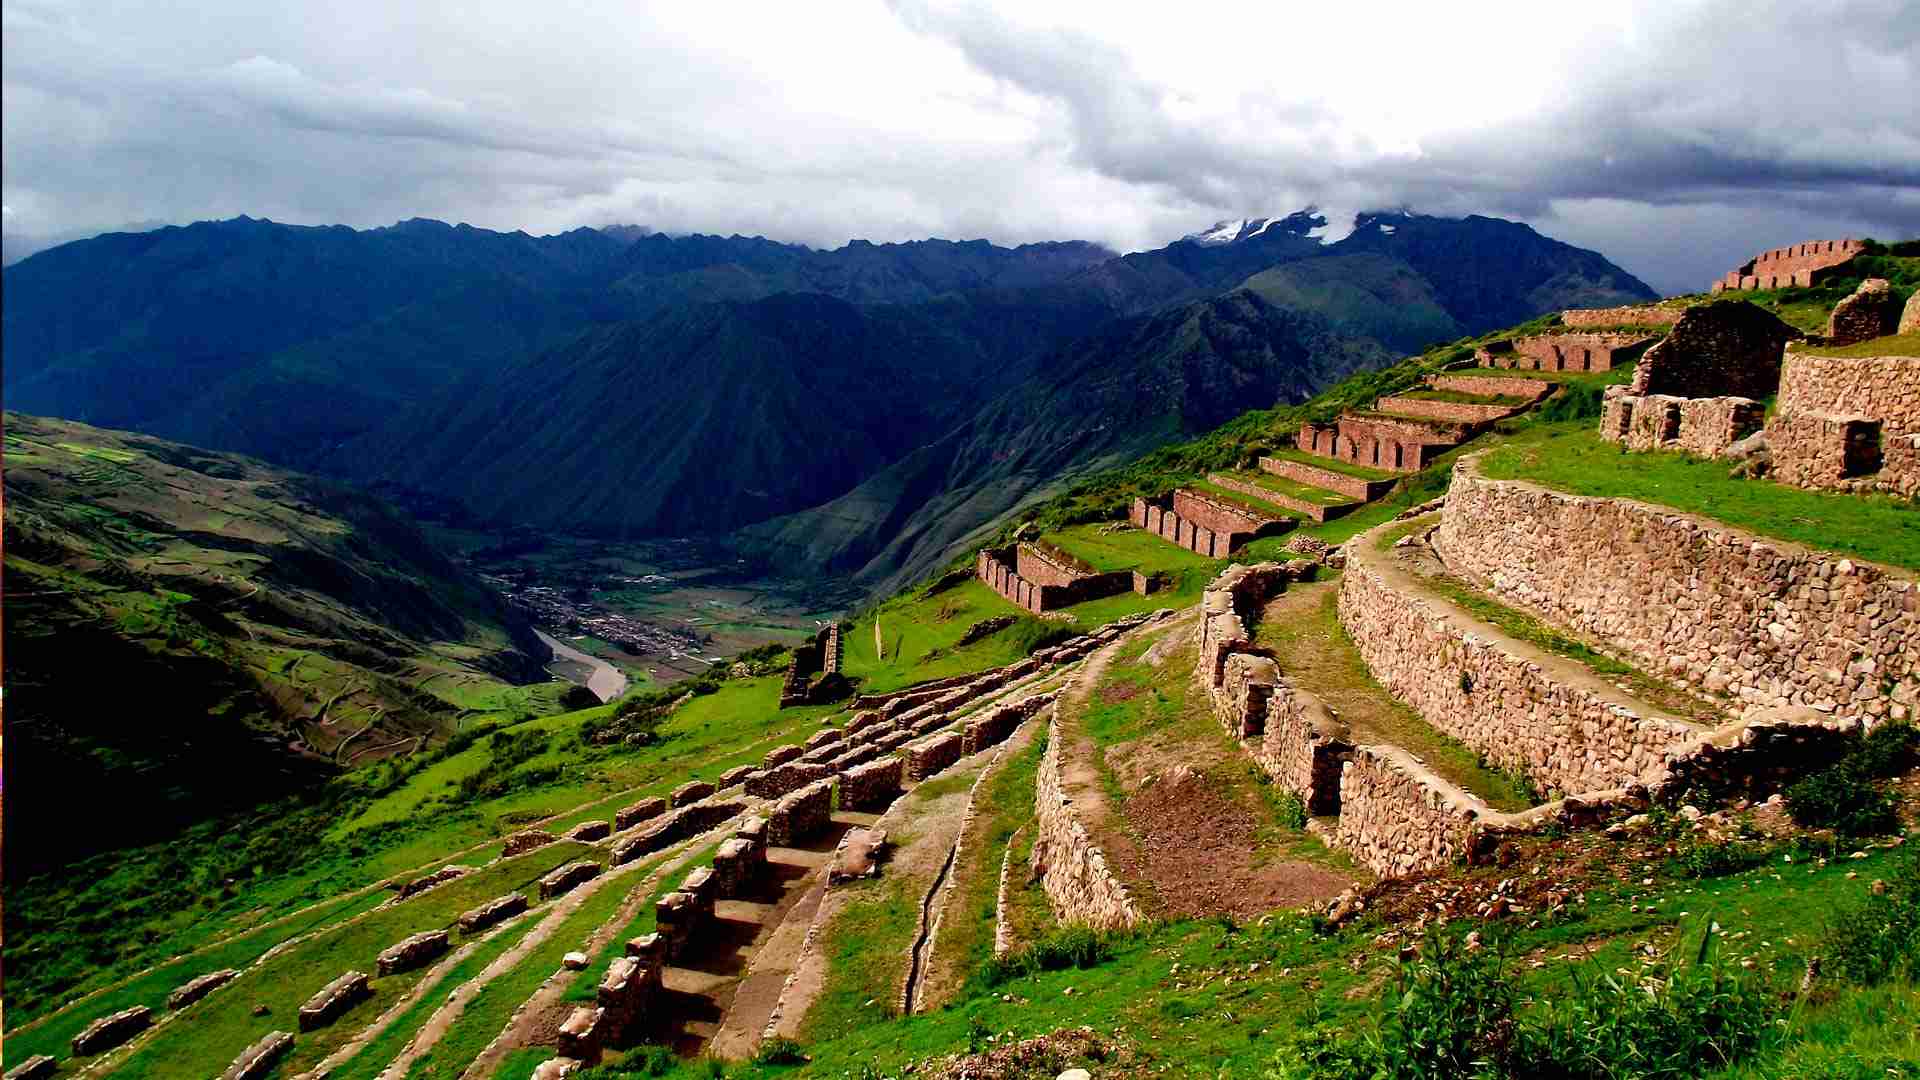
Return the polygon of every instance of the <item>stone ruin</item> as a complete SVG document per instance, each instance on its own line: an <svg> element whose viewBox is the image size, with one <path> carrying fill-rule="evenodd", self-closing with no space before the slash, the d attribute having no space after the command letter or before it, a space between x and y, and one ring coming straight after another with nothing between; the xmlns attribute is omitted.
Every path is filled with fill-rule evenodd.
<svg viewBox="0 0 1920 1080"><path fill-rule="evenodd" d="M917 782L922 781L953 765L962 756L963 736L960 731L942 731L928 736L920 741L908 744L904 749L905 772L909 779Z"/></svg>
<svg viewBox="0 0 1920 1080"><path fill-rule="evenodd" d="M603 1049L602 1026L604 1010L596 1006L578 1006L562 1023L557 1034L557 1047L563 1059L574 1063L574 1067L599 1064ZM564 1076L573 1070L549 1074ZM553 1062L541 1065L540 1070L546 1070Z"/></svg>
<svg viewBox="0 0 1920 1080"><path fill-rule="evenodd" d="M1395 473L1419 472L1436 458L1477 433L1477 428L1471 424L1362 413L1347 413L1331 424L1305 423L1295 435L1296 447L1307 454Z"/></svg>
<svg viewBox="0 0 1920 1080"><path fill-rule="evenodd" d="M1892 292L1890 282L1880 278L1868 278L1854 292L1837 303L1829 317L1826 333L1826 344L1832 346L1847 346L1890 335L1898 330L1902 317L1902 307L1898 295Z"/></svg>
<svg viewBox="0 0 1920 1080"><path fill-rule="evenodd" d="M582 843L592 843L606 838L612 831L610 823L604 820L589 820L580 823L565 834L566 839Z"/></svg>
<svg viewBox="0 0 1920 1080"><path fill-rule="evenodd" d="M461 865L449 865L402 885L399 889L399 899L404 900L437 886L464 876L472 872L472 867Z"/></svg>
<svg viewBox="0 0 1920 1080"><path fill-rule="evenodd" d="M748 764L734 767L723 772L716 781L717 789L724 790L742 784L747 776L756 770L754 765Z"/></svg>
<svg viewBox="0 0 1920 1080"><path fill-rule="evenodd" d="M514 892L497 898L468 911L460 916L458 924L463 933L473 934L528 910L528 903L524 893Z"/></svg>
<svg viewBox="0 0 1920 1080"><path fill-rule="evenodd" d="M597 988L596 1008L576 1009L573 1016L578 1017L583 1010L589 1014L588 1023L575 1027L589 1029L593 1053L608 1043L620 1043L626 1040L630 1032L644 1024L648 1011L661 991L663 971L667 963L667 944L661 934L655 933L628 941L625 955L614 960ZM579 1050L587 1048L577 1043L569 1049Z"/></svg>
<svg viewBox="0 0 1920 1080"><path fill-rule="evenodd" d="M1132 524L1166 540L1208 558L1223 558L1239 547L1252 540L1289 531L1297 526L1297 519L1270 514L1186 489L1181 489L1154 501L1137 497L1131 505L1129 519Z"/></svg>
<svg viewBox="0 0 1920 1080"><path fill-rule="evenodd" d="M851 688L841 673L842 649L840 626L836 623L822 628L808 641L794 647L779 699L779 708L786 708L828 702L845 696Z"/></svg>
<svg viewBox="0 0 1920 1080"><path fill-rule="evenodd" d="M508 837L503 847L502 858L508 858L525 853L554 842L558 839L554 834L543 830L525 830Z"/></svg>
<svg viewBox="0 0 1920 1080"><path fill-rule="evenodd" d="M1127 591L1132 585L1132 571L1101 573L1061 550L1029 542L1022 542L1003 549L982 549L976 556L975 576L1003 597L1028 611L1040 613Z"/></svg>
<svg viewBox="0 0 1920 1080"><path fill-rule="evenodd" d="M1477 349L1475 355L1478 366L1483 368L1528 370L1548 372L1603 372L1636 360L1659 336L1641 331L1600 331L1596 332L1560 332L1526 336L1492 342Z"/></svg>
<svg viewBox="0 0 1920 1080"><path fill-rule="evenodd" d="M830 779L822 779L781 798L769 811L766 842L773 846L790 847L828 825L832 806L834 782Z"/></svg>
<svg viewBox="0 0 1920 1080"><path fill-rule="evenodd" d="M120 1045L152 1025L152 1010L145 1006L134 1006L95 1020L73 1037L70 1045L74 1056L97 1055Z"/></svg>
<svg viewBox="0 0 1920 1080"><path fill-rule="evenodd" d="M1779 382L1781 358L1786 343L1802 336L1796 329L1754 304L1736 300L1725 300L1689 307L1668 335L1640 356L1629 393L1634 396L1660 395L1685 398L1734 396L1760 400L1771 395Z"/></svg>
<svg viewBox="0 0 1920 1080"><path fill-rule="evenodd" d="M666 813L669 808L666 798L652 797L637 802L616 812L614 819L614 827L616 831L624 831L642 822L656 818Z"/></svg>
<svg viewBox="0 0 1920 1080"><path fill-rule="evenodd" d="M802 762L790 762L773 768L758 770L749 774L744 784L746 794L758 798L777 798L812 783L831 776L833 772L832 767L824 763Z"/></svg>
<svg viewBox="0 0 1920 1080"><path fill-rule="evenodd" d="M720 899L731 899L744 895L763 872L766 865L766 848L763 829L757 845L753 838L737 834L722 843L714 856L713 865L717 881L717 894Z"/></svg>
<svg viewBox="0 0 1920 1080"><path fill-rule="evenodd" d="M1613 386L1605 390L1599 436L1634 451L1677 450L1709 457L1729 455L1737 444L1761 429L1765 419L1765 406L1753 399L1733 396L1690 398L1661 395L1632 395L1625 386Z"/></svg>
<svg viewBox="0 0 1920 1080"><path fill-rule="evenodd" d="M599 863L589 860L581 860L560 867L543 876L539 882L539 894L542 900L552 899L599 875L601 868Z"/></svg>
<svg viewBox="0 0 1920 1080"><path fill-rule="evenodd" d="M57 1071L58 1062L53 1056L45 1054L36 1054L8 1069L4 1075L4 1080L49 1080Z"/></svg>
<svg viewBox="0 0 1920 1080"><path fill-rule="evenodd" d="M1714 293L1795 287L1808 287L1842 274L1843 268L1865 249L1863 242L1851 238L1837 241L1815 241L1767 251L1716 280L1710 289Z"/></svg>
<svg viewBox="0 0 1920 1080"><path fill-rule="evenodd" d="M364 998L371 996L370 978L365 973L350 971L333 980L307 1000L300 1008L298 1016L299 1031L311 1031L329 1024Z"/></svg>
<svg viewBox="0 0 1920 1080"><path fill-rule="evenodd" d="M1597 309L1568 309L1561 313L1561 324L1574 329L1601 329L1621 327L1646 327L1671 326L1681 315L1682 308L1664 304L1650 304Z"/></svg>
<svg viewBox="0 0 1920 1080"><path fill-rule="evenodd" d="M1784 364L1775 411L1766 428L1773 477L1781 482L1810 489L1883 492L1909 497L1920 496L1920 356L1835 357L1789 352Z"/></svg>
<svg viewBox="0 0 1920 1080"><path fill-rule="evenodd" d="M414 934L381 952L376 959L376 975L386 976L414 969L447 952L450 946L450 936L447 930L433 930Z"/></svg>
<svg viewBox="0 0 1920 1080"><path fill-rule="evenodd" d="M672 807L679 808L691 805L712 796L716 790L715 785L709 782L697 780L691 780L677 787L670 793L669 802Z"/></svg>
<svg viewBox="0 0 1920 1080"><path fill-rule="evenodd" d="M241 973L236 969L222 969L197 976L170 993L166 1003L169 1010L178 1010L199 1000L216 989L238 977Z"/></svg>
<svg viewBox="0 0 1920 1080"><path fill-rule="evenodd" d="M256 1041L244 1050L221 1075L221 1080L255 1080L266 1075L279 1060L293 1048L296 1039L290 1032L274 1031Z"/></svg>
<svg viewBox="0 0 1920 1080"><path fill-rule="evenodd" d="M615 843L610 854L613 865L620 865L707 830L739 814L746 806L742 802L709 800L676 809L659 818L636 835Z"/></svg>
<svg viewBox="0 0 1920 1080"><path fill-rule="evenodd" d="M887 757L854 767L842 774L840 781L840 800L843 808L851 810L867 810L883 808L897 797L902 787L903 763L899 757Z"/></svg>
<svg viewBox="0 0 1920 1080"><path fill-rule="evenodd" d="M1327 490L1365 502L1374 500L1387 493L1397 481L1393 480L1371 480L1285 458L1260 457L1257 464L1263 472L1299 483Z"/></svg>
<svg viewBox="0 0 1920 1080"><path fill-rule="evenodd" d="M717 879L711 867L699 867L689 873L678 889L668 893L655 903L657 932L664 941L664 956L670 960L681 955L696 935L711 924L717 894Z"/></svg>
<svg viewBox="0 0 1920 1080"><path fill-rule="evenodd" d="M1897 327L1897 333L1904 335L1911 334L1920 334L1920 288L1914 294L1909 297L1903 309Z"/></svg>

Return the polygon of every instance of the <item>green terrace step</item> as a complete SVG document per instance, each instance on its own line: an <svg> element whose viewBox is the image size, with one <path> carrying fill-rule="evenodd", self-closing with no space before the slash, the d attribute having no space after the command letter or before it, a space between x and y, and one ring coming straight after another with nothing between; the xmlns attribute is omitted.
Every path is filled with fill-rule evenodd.
<svg viewBox="0 0 1920 1080"><path fill-rule="evenodd" d="M1297 451L1286 451L1259 458L1259 466L1262 472L1273 478L1289 481L1294 484L1322 489L1362 502L1368 502L1383 496L1397 481L1389 476L1370 477L1356 474L1375 472L1329 459L1315 458Z"/></svg>
<svg viewBox="0 0 1920 1080"><path fill-rule="evenodd" d="M1305 511L1285 505L1275 500L1268 493L1254 494L1212 482L1214 478L1210 477L1206 480L1192 482L1185 490L1197 493L1218 502L1242 509L1262 517L1297 520L1307 516Z"/></svg>
<svg viewBox="0 0 1920 1080"><path fill-rule="evenodd" d="M1376 410L1389 415L1414 419L1428 419L1479 424L1490 423L1519 413L1530 407L1533 399L1462 393L1457 391L1428 389L1408 391L1394 396L1380 398L1376 403Z"/></svg>
<svg viewBox="0 0 1920 1080"><path fill-rule="evenodd" d="M1553 392L1554 384L1548 380L1505 375L1477 374L1466 372L1431 374L1424 379L1426 387L1434 391L1446 391L1499 399L1513 399L1528 403L1537 402Z"/></svg>
<svg viewBox="0 0 1920 1080"><path fill-rule="evenodd" d="M1262 472L1211 473L1207 478L1208 485L1261 502L1303 514L1316 523L1334 520L1364 504L1337 491L1293 481L1283 477Z"/></svg>

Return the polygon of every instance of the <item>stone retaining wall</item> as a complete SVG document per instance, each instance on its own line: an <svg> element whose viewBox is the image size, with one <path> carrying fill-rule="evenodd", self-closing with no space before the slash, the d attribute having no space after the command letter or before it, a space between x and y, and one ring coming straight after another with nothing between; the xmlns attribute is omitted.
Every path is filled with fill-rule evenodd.
<svg viewBox="0 0 1920 1080"><path fill-rule="evenodd" d="M1297 512L1318 523L1334 520L1358 508L1360 503L1348 503L1329 505L1293 496L1222 472L1208 475L1208 482L1220 487L1269 502Z"/></svg>
<svg viewBox="0 0 1920 1080"><path fill-rule="evenodd" d="M1035 837L1030 866L1037 873L1053 907L1062 922L1086 924L1097 929L1119 929L1138 925L1142 916L1128 889L1111 870L1101 849L1096 847L1062 786L1060 757L1062 744L1056 711L1049 725L1049 737L1038 774L1035 798Z"/></svg>
<svg viewBox="0 0 1920 1080"><path fill-rule="evenodd" d="M1370 501L1384 495L1398 481L1392 480L1370 480L1284 458L1261 457L1258 464L1261 470L1270 474L1365 501Z"/></svg>
<svg viewBox="0 0 1920 1080"><path fill-rule="evenodd" d="M1374 873L1385 878L1454 865L1464 860L1471 850L1475 823L1486 809L1484 804L1437 777L1397 746L1364 746L1356 748L1342 769L1339 794L1340 814L1334 842Z"/></svg>
<svg viewBox="0 0 1920 1080"><path fill-rule="evenodd" d="M757 771L748 775L744 783L744 790L748 795L759 798L776 798L832 775L832 768L824 763L795 762L773 769Z"/></svg>
<svg viewBox="0 0 1920 1080"><path fill-rule="evenodd" d="M1838 717L1908 717L1920 699L1920 589L1910 573L1751 536L1714 522L1641 502L1568 495L1521 482L1488 480L1468 460L1456 467L1442 522L1432 541L1450 567L1477 580L1505 601L1619 650L1646 670L1750 706L1804 706Z"/></svg>
<svg viewBox="0 0 1920 1080"><path fill-rule="evenodd" d="M1783 362L1775 415L1767 430L1775 479L1802 487L1838 490L1878 490L1911 497L1920 495L1920 358L1898 356L1849 358L1816 356L1788 351Z"/></svg>
<svg viewBox="0 0 1920 1080"><path fill-rule="evenodd" d="M1316 696L1283 678L1277 678L1267 696L1263 732L1258 742L1250 746L1254 760L1277 784L1301 797L1308 814L1318 816L1342 813L1340 797L1342 768L1353 751L1347 726Z"/></svg>
<svg viewBox="0 0 1920 1080"><path fill-rule="evenodd" d="M1529 405L1522 403L1471 403L1397 395L1379 398L1375 404L1375 409L1380 412L1401 416L1452 421L1476 425L1489 423L1515 415L1525 410Z"/></svg>
<svg viewBox="0 0 1920 1080"><path fill-rule="evenodd" d="M1425 376L1424 384L1432 389L1487 396L1501 396L1522 398L1530 402L1536 402L1548 396L1555 388L1555 384L1549 381L1525 378L1455 373L1443 373Z"/></svg>
<svg viewBox="0 0 1920 1080"><path fill-rule="evenodd" d="M539 882L539 896L544 900L559 896L601 873L600 864L590 860L580 860L556 869L543 876Z"/></svg>
<svg viewBox="0 0 1920 1080"><path fill-rule="evenodd" d="M503 846L502 858L510 858L536 849L559 839L554 834L541 830L524 830L507 838Z"/></svg>
<svg viewBox="0 0 1920 1080"><path fill-rule="evenodd" d="M1561 322L1570 328L1585 329L1625 326L1670 326L1679 318L1683 309L1674 307L1657 305L1632 306L1590 309L1568 309L1561 313Z"/></svg>
<svg viewBox="0 0 1920 1080"><path fill-rule="evenodd" d="M1699 729L1677 720L1643 716L1591 686L1564 680L1507 645L1462 627L1443 607L1389 585L1379 565L1387 556L1360 550L1372 542L1372 532L1355 539L1338 598L1339 619L1376 680L1392 695L1417 710L1430 726L1456 738L1500 767L1525 775L1542 788L1576 792L1625 786L1656 765L1667 748L1695 737ZM1611 581L1616 575L1587 575Z"/></svg>
<svg viewBox="0 0 1920 1080"><path fill-rule="evenodd" d="M833 781L824 778L781 798L769 812L766 837L768 845L791 846L827 825L830 817L833 798Z"/></svg>
<svg viewBox="0 0 1920 1080"><path fill-rule="evenodd" d="M960 756L969 756L1006 739L1024 722L1052 703L1055 697L1054 692L1032 696L984 710L981 714L968 720L963 726Z"/></svg>
<svg viewBox="0 0 1920 1080"><path fill-rule="evenodd" d="M1664 395L1632 395L1625 386L1609 387L1604 394L1600 436L1635 451L1676 450L1710 457L1725 456L1731 446L1762 428L1766 412L1762 403L1743 397L1682 398Z"/></svg>
<svg viewBox="0 0 1920 1080"><path fill-rule="evenodd" d="M1415 420L1343 415L1332 425L1304 424L1295 435L1296 447L1305 452L1358 465L1398 473L1419 472L1438 456L1467 438L1472 432L1464 426L1435 421L1424 424Z"/></svg>
<svg viewBox="0 0 1920 1080"><path fill-rule="evenodd" d="M917 782L922 781L953 765L961 756L963 737L960 731L945 731L907 745L903 750L907 778Z"/></svg>

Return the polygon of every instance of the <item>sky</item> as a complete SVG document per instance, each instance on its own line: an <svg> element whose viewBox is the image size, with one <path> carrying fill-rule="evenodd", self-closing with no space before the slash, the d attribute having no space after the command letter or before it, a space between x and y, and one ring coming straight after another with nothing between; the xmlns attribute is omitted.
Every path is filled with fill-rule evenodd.
<svg viewBox="0 0 1920 1080"><path fill-rule="evenodd" d="M1503 216L1605 254L1664 292L1694 290L1761 249L1812 239L1920 237L1920 6L1910 0L1568 3L1262 3L1250 5L836 0L827 3L468 0L464 2L216 0L0 0L0 227L10 244L126 226L232 217L373 226L417 216L539 233L627 222L670 232L745 233L833 248L853 239L1093 240L1123 252L1157 247L1224 218L1280 215L1313 204L1338 221L1367 208Z"/></svg>

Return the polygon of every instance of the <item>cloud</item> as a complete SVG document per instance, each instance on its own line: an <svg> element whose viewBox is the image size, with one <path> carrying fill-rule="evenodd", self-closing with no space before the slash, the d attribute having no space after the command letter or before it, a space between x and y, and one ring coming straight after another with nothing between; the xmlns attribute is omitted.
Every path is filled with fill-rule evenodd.
<svg viewBox="0 0 1920 1080"><path fill-rule="evenodd" d="M8 236L47 235L138 220L189 220L245 213L282 220L375 225L418 214L532 232L627 221L672 231L749 232L820 245L929 236L1093 239L1124 250L1157 245L1220 217L1282 213L1306 204L1506 215L1610 254L1663 289L1693 288L1760 248L1832 234L1915 236L1920 220L1920 26L1896 0L1791 6L1711 2L1608 5L1264 5L1226 14L1063 0L1051 5L848 0L829 6L728 3L658 6L599 0L559 7L486 0L453 9L363 1L197 0L191 11L129 0L1 0L0 149Z"/></svg>

